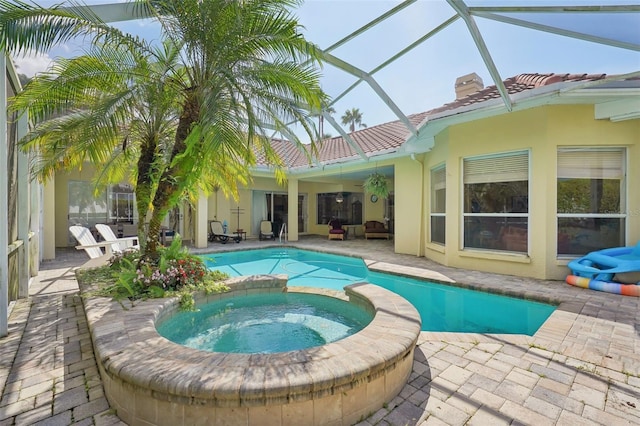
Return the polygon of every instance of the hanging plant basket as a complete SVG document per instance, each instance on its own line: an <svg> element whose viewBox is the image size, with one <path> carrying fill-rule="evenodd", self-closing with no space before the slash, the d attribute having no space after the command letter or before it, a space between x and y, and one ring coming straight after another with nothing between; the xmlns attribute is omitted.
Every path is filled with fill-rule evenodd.
<svg viewBox="0 0 640 426"><path fill-rule="evenodd" d="M364 191L370 194L375 195L380 198L387 198L389 194L389 190L387 186L387 178L383 175L376 172L372 174L365 180L363 185Z"/></svg>

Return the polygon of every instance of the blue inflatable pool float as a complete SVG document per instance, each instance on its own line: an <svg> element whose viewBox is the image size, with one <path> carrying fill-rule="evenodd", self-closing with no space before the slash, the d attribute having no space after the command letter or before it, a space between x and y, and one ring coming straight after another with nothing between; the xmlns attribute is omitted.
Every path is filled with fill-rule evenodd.
<svg viewBox="0 0 640 426"><path fill-rule="evenodd" d="M575 286L613 293L636 296L640 296L640 285L632 284L622 284L613 281L616 274L620 274L640 272L640 241L636 246L612 248L592 252L583 257L569 262L568 266L573 273L567 277L567 283Z"/></svg>
<svg viewBox="0 0 640 426"><path fill-rule="evenodd" d="M612 281L615 274L631 272L640 272L640 241L636 246L630 247L622 247L606 249L589 253L583 257L569 262L568 266L571 270L573 275L603 281Z"/></svg>
<svg viewBox="0 0 640 426"><path fill-rule="evenodd" d="M603 281L572 275L568 275L566 279L567 283L574 286L589 289L623 295L630 296L640 297L640 285L632 284L625 284L613 282Z"/></svg>

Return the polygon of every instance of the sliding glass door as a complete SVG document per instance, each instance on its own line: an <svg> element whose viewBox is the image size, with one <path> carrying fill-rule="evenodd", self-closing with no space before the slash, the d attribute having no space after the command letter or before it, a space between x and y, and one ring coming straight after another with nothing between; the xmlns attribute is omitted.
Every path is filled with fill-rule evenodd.
<svg viewBox="0 0 640 426"><path fill-rule="evenodd" d="M273 231L276 235L279 234L283 224L288 223L288 194L284 193L258 191L254 191L253 198L253 204L252 219L254 223L254 234L257 235L260 228L260 222L263 220L269 220L273 225ZM298 194L298 232L302 233L306 232L307 203L305 194Z"/></svg>

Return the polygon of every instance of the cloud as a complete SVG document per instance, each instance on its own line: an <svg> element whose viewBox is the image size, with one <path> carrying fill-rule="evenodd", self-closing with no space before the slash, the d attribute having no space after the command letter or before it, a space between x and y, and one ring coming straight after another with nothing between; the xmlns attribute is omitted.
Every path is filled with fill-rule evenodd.
<svg viewBox="0 0 640 426"><path fill-rule="evenodd" d="M35 55L28 55L16 57L12 58L13 62L17 69L18 73L27 75L29 77L33 77L37 73L42 72L47 70L53 61L49 54L45 54Z"/></svg>

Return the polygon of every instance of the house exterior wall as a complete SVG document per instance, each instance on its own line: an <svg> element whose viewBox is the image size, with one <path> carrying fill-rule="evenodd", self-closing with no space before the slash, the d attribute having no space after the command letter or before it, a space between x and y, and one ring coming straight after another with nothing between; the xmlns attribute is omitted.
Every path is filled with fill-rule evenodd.
<svg viewBox="0 0 640 426"><path fill-rule="evenodd" d="M436 135L434 148L428 153L378 162L382 166L393 165L396 173L390 183L395 199L394 243L396 252L426 257L448 266L548 279L562 279L566 276L568 259L556 257L557 235L556 204L557 172L557 152L559 147L623 147L627 148L626 181L626 240L628 245L635 244L640 238L640 170L633 161L640 157L640 120L631 120L614 123L608 120L595 120L593 105L553 105L538 107L450 126ZM529 151L529 185L528 250L527 254L463 248L463 199L462 166L464 158L523 150ZM361 181L341 178L352 171L371 170L371 164L345 165L336 174L336 169L329 173L314 171L297 175L297 193L307 196L307 234L327 235L327 225L317 223L317 194L329 192L363 192ZM259 174L249 185L240 189L238 200L228 199L222 191L211 193L206 200L207 220L226 220L231 231L237 229L238 221L232 210L238 206L243 210L239 225L251 235L257 235L251 212L254 190L290 194L288 187L278 185L273 177ZM82 170L57 174L44 200L54 200L55 208L50 210L45 207L45 225L50 218L49 211L55 212L55 246L68 246L68 184L70 180L91 180L94 168L87 164ZM446 164L446 241L444 245L430 242L431 169ZM384 199L372 204L369 195L364 194L363 221L374 220L383 221L387 214ZM54 237L45 226L45 242ZM185 238L189 238L188 221L185 217Z"/></svg>
<svg viewBox="0 0 640 426"><path fill-rule="evenodd" d="M447 264L445 246L440 244L431 242L430 214L432 205L431 192L431 170L444 164L445 166L449 155L449 131L446 129L435 137L435 143L433 149L428 153L424 155L424 178L425 182L424 189L425 193L424 212L425 231L423 243L424 247L424 255L437 262L443 264ZM445 224L445 232L448 237L453 231L449 228L459 226L455 220L452 221L447 218ZM451 170L447 167L445 171L446 177L446 189L453 185ZM447 193L447 199L446 212L452 211L449 199L451 197Z"/></svg>
<svg viewBox="0 0 640 426"><path fill-rule="evenodd" d="M307 194L308 198L307 209L308 207L307 226L307 232L311 234L326 235L328 234L328 224L318 224L318 209L317 194L324 192L336 192L342 189L337 184L333 183L322 183L310 181L299 181L299 191Z"/></svg>
<svg viewBox="0 0 640 426"><path fill-rule="evenodd" d="M91 184L96 174L96 167L89 163L85 163L81 169L56 172L53 178L46 182L44 189L44 209L43 219L44 233L45 259L55 259L55 248L74 246L76 242L71 239L69 231L69 203L70 199L69 188L69 182L80 181ZM192 222L197 218L188 211L188 207L184 207L182 211L184 228L182 238L190 239ZM168 216L165 225L169 224Z"/></svg>
<svg viewBox="0 0 640 426"><path fill-rule="evenodd" d="M376 203L372 203L362 187L362 181L357 180L341 179L339 175L335 175L329 178L323 178L323 182L311 180L299 180L299 193L307 196L307 234L328 235L329 226L325 223L318 223L318 213L317 194L322 193L347 192L364 193L363 212L363 222L367 220L382 220L384 216L384 203L382 199ZM345 174L349 173L350 169L346 167L341 172ZM362 230L358 230L357 234L362 236Z"/></svg>
<svg viewBox="0 0 640 426"><path fill-rule="evenodd" d="M54 230L55 234L55 247L65 247L69 246L68 216L69 212L69 181L85 181L90 182L93 178L95 174L95 167L89 164L85 164L82 169L56 173L53 185L50 184L45 187L45 191L49 191L53 190L53 199L49 198L54 205L53 210L55 217L55 226ZM44 221L46 222L51 210L44 209ZM48 235L52 237L50 233L44 236Z"/></svg>
<svg viewBox="0 0 640 426"><path fill-rule="evenodd" d="M429 170L446 161L446 247L429 242L429 232L425 233L423 242L426 256L449 266L539 278L562 279L566 276L568 259L558 259L556 255L557 235L556 224L557 147L582 146L627 147L627 170L626 194L628 216L626 226L626 240L628 245L636 243L640 238L640 197L636 189L640 183L640 170L632 164L640 149L640 120L632 120L615 123L605 120L595 120L593 105L560 105L540 107L452 126L437 138L435 148L426 155L424 179L426 193L425 210L425 222L429 223L430 195ZM467 157L520 150L529 150L529 225L528 254L523 254L466 249L462 248L463 201L462 160ZM400 173L404 180L411 181L410 177ZM396 251L405 252L404 248L400 251L397 243ZM407 202L404 208L413 208ZM398 194L398 199L406 198Z"/></svg>
<svg viewBox="0 0 640 426"><path fill-rule="evenodd" d="M424 203L423 189L425 180L423 172L423 164L420 158L405 157L398 160L395 165L394 184L395 207L394 240L395 252L400 253L419 255L423 255L421 247L423 237Z"/></svg>
<svg viewBox="0 0 640 426"><path fill-rule="evenodd" d="M365 194L364 199L364 204L363 208L364 212L364 221L374 220L376 221L383 222L385 215L385 203L381 199L374 203L371 200L370 194ZM394 181L388 181L388 184L393 188L395 193L395 183L397 179L394 179ZM359 190L363 192L362 188ZM397 217L396 215L396 220L398 220Z"/></svg>

